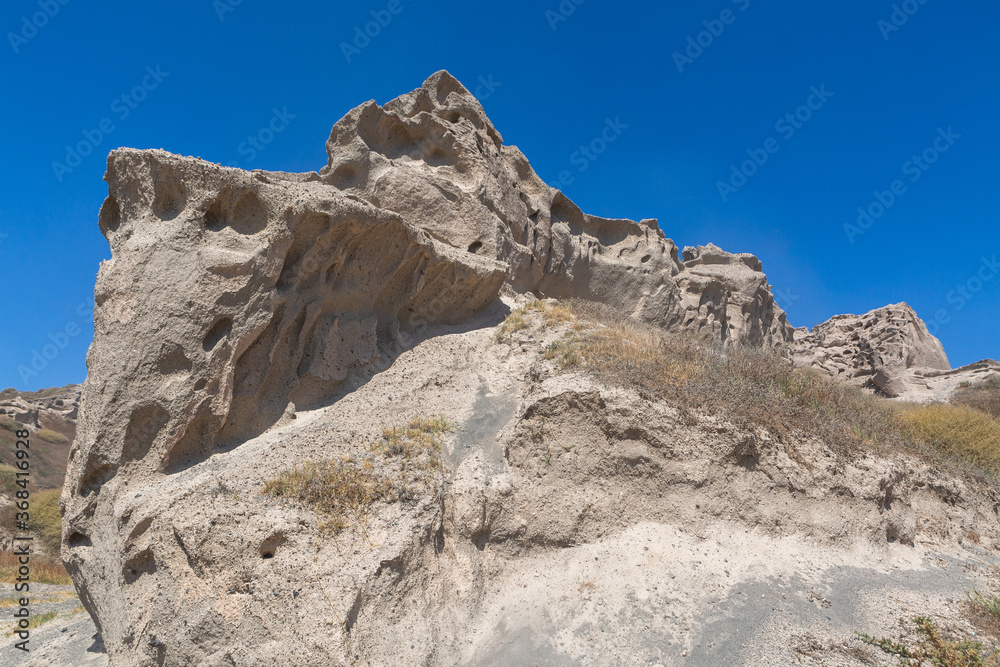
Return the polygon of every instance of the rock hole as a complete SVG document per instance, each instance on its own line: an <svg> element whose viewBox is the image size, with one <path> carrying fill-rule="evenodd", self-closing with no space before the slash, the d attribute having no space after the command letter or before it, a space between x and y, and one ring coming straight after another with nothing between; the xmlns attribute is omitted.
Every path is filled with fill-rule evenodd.
<svg viewBox="0 0 1000 667"><path fill-rule="evenodd" d="M186 205L186 193L178 178L168 171L155 176L154 191L154 197L152 208L155 215L163 220L171 220L177 217L184 209Z"/></svg>
<svg viewBox="0 0 1000 667"><path fill-rule="evenodd" d="M273 559L277 551L287 540L286 536L282 533L278 533L269 537L263 541L259 548L259 552L262 559Z"/></svg>
<svg viewBox="0 0 1000 667"><path fill-rule="evenodd" d="M109 464L105 464L96 467L82 477L80 481L78 489L79 495L85 498L91 494L99 491L102 486L115 476L116 470L115 466Z"/></svg>
<svg viewBox="0 0 1000 667"><path fill-rule="evenodd" d="M239 233L245 235L253 235L263 230L267 225L267 211L265 205L253 191L247 191L236 203L233 213L232 228Z"/></svg>
<svg viewBox="0 0 1000 667"><path fill-rule="evenodd" d="M122 462L141 460L147 455L160 432L169 421L170 415L161 405L154 403L136 408L132 413L127 426L121 457Z"/></svg>
<svg viewBox="0 0 1000 667"><path fill-rule="evenodd" d="M74 531L67 537L67 543L70 548L87 547L92 546L91 538L85 534L79 531Z"/></svg>
<svg viewBox="0 0 1000 667"><path fill-rule="evenodd" d="M354 166L345 164L337 168L332 175L331 181L334 186L342 190L354 187L357 183L358 171Z"/></svg>
<svg viewBox="0 0 1000 667"><path fill-rule="evenodd" d="M645 264L651 260L651 255L648 254L641 258L641 263Z"/></svg>
<svg viewBox="0 0 1000 667"><path fill-rule="evenodd" d="M99 216L99 227L103 234L116 233L120 226L121 218L120 204L114 196L109 196L104 202L101 208Z"/></svg>
<svg viewBox="0 0 1000 667"><path fill-rule="evenodd" d="M158 364L159 373L163 376L184 373L189 373L192 369L192 364L183 351L180 345L175 344L171 344L163 348Z"/></svg>
<svg viewBox="0 0 1000 667"><path fill-rule="evenodd" d="M133 583L145 574L153 574L156 570L156 565L155 558L151 549L147 548L129 560L123 567L123 574L125 583L129 585Z"/></svg>
<svg viewBox="0 0 1000 667"><path fill-rule="evenodd" d="M223 317L216 322L209 330L206 334L203 341L203 349L207 352L214 350L222 340L228 338L231 332L233 323L232 319L228 317Z"/></svg>
<svg viewBox="0 0 1000 667"><path fill-rule="evenodd" d="M473 243L468 247L468 252L475 254L483 247L483 242L477 241Z"/></svg>
<svg viewBox="0 0 1000 667"><path fill-rule="evenodd" d="M204 223L207 230L215 232L219 232L228 227L240 234L250 236L258 233L267 227L267 208L254 191L247 190L234 202L235 193L227 187L209 207L204 214Z"/></svg>

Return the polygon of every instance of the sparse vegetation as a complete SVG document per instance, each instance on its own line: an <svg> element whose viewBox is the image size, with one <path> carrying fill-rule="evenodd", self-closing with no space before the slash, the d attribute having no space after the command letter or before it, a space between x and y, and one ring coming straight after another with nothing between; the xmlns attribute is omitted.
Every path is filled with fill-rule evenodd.
<svg viewBox="0 0 1000 667"><path fill-rule="evenodd" d="M60 553L61 539L61 515L59 507L60 489L52 489L33 493L30 500L31 514L31 528L44 547L47 554L54 558L58 558Z"/></svg>
<svg viewBox="0 0 1000 667"><path fill-rule="evenodd" d="M1000 476L1000 422L985 413L964 405L932 404L904 409L901 414L902 421L910 428L911 437L957 459L969 462L986 470L996 476Z"/></svg>
<svg viewBox="0 0 1000 667"><path fill-rule="evenodd" d="M2 416L0 419L0 429L6 430L12 433L24 428L24 425L6 416Z"/></svg>
<svg viewBox="0 0 1000 667"><path fill-rule="evenodd" d="M1000 627L1000 596L993 595L989 594L985 595L977 590L970 590L967 594L967 600L973 616L978 616L982 620L987 621L986 625L996 634Z"/></svg>
<svg viewBox="0 0 1000 667"><path fill-rule="evenodd" d="M42 428L34 434L39 438L47 442L54 444L65 444L69 442L69 438L68 438L62 434L50 429Z"/></svg>
<svg viewBox="0 0 1000 667"><path fill-rule="evenodd" d="M54 611L44 613L30 616L28 620L26 628L17 628L20 629L26 629L28 630L36 628L46 623L55 619L58 615L58 613ZM8 637L15 632L12 630L7 633Z"/></svg>
<svg viewBox="0 0 1000 667"><path fill-rule="evenodd" d="M945 637L943 632L929 617L918 616L911 621L916 627L917 637L915 645L902 640L895 640L885 637L878 638L862 633L855 633L862 641L898 658L900 667L997 667L1000 663L997 651L988 652L981 642L965 639L952 639Z"/></svg>
<svg viewBox="0 0 1000 667"><path fill-rule="evenodd" d="M379 501L391 502L412 500L425 491L437 488L435 473L443 467L441 450L444 433L454 430L456 425L442 417L429 418L415 417L402 426L384 429L381 438L362 455L318 462L308 462L285 472L266 484L264 492L276 497L292 498L305 503L329 518L319 527L335 535L355 523L364 526L372 506Z"/></svg>
<svg viewBox="0 0 1000 667"><path fill-rule="evenodd" d="M38 554L32 554L30 558L31 576L33 582L46 584L69 585L73 583L61 561ZM17 555L10 551L0 551L0 583L14 583L20 566Z"/></svg>
<svg viewBox="0 0 1000 667"><path fill-rule="evenodd" d="M1000 419L1000 376L995 375L974 385L970 383L963 383L952 399L952 403L975 409L990 415L995 419Z"/></svg>
<svg viewBox="0 0 1000 667"><path fill-rule="evenodd" d="M17 478L16 476L17 470L10 466L0 464L0 492L8 494L15 492L18 488L16 484Z"/></svg>
<svg viewBox="0 0 1000 667"><path fill-rule="evenodd" d="M572 322L561 338L544 348L543 358L554 361L561 370L582 369L609 383L633 389L647 397L665 401L688 413L703 411L721 415L741 424L760 426L781 437L793 431L819 436L828 446L846 451L903 449L941 461L952 461L1000 476L1000 422L986 414L994 399L1000 406L1000 378L975 385L961 405L900 406L809 369L795 369L780 353L762 348L712 345L691 337L671 335L656 327L644 325L614 312L610 307L576 301L563 304L535 300L512 312L497 334L501 340L511 331L528 328L534 323L542 328Z"/></svg>

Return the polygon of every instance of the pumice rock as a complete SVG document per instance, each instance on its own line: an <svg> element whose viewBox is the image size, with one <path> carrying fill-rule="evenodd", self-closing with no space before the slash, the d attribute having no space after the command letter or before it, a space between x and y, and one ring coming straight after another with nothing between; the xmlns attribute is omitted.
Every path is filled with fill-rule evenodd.
<svg viewBox="0 0 1000 667"><path fill-rule="evenodd" d="M448 73L439 71L416 90L384 105L364 103L335 124L327 144L328 164L316 173L246 172L156 150L116 149L107 160L108 197L98 219L113 254L100 268L95 291L95 334L63 496L63 556L85 606L99 627L112 665L414 665L657 662L662 646L681 647L680 629L659 623L641 644L629 628L648 627L651 583L639 576L677 566L676 545L689 545L706 512L741 519L718 522L705 534L734 561L749 551L785 554L790 573L842 565L836 558L800 546L802 535L912 543L914 515L901 479L920 481L922 512L939 511L938 492L962 497L964 486L930 483L925 467L900 473L891 461L842 466L814 439L791 445L708 418L695 418L588 379L549 372L542 351L559 334L549 331L509 347L494 341L494 328L517 298L580 298L614 305L637 319L726 345L771 345L806 365L888 391L899 372L925 368L947 373L947 359L914 314L894 310L856 325L838 320L811 332L793 329L774 301L759 259L708 245L679 250L653 220L636 221L592 217L539 178L519 149L505 144L476 99ZM403 495L335 539L321 532L313 510L261 494L267 481L296 465L369 453L384 431L416 415L445 415L466 428L448 437L448 491L438 496ZM722 561L678 567L679 579L657 594L685 614L687 593L701 594L731 574ZM835 499L822 512L790 502L803 489L813 497ZM961 503L961 520L977 528L984 522L980 505ZM538 611L567 601L565 624ZM760 473L762 469L776 497L761 502ZM882 515L888 488L899 496L891 517ZM733 453L753 450L753 465L736 465ZM592 603L587 587L600 589L599 608ZM784 543L774 527L797 532ZM612 617L616 631L596 636ZM593 571L596 559L616 565ZM1000 537L982 527L984 541Z"/></svg>

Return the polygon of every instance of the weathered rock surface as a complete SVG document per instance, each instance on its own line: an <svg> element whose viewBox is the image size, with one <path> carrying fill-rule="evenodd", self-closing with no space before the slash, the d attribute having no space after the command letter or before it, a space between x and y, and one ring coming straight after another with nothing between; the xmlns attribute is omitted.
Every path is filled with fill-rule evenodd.
<svg viewBox="0 0 1000 667"><path fill-rule="evenodd" d="M732 255L712 246L686 249L683 262L674 243L665 237L655 220L633 221L587 215L561 192L543 183L519 148L505 145L477 100L447 72L438 72L420 88L381 107L373 101L356 108L335 125L327 144L329 163L320 173L323 181L341 191L397 213L449 245L500 260L508 267L507 284L514 292L561 299L574 297L617 305L631 311L638 319L673 327L681 326L717 341L780 344L791 342L792 331L782 310L775 305L759 261L751 255Z"/></svg>
<svg viewBox="0 0 1000 667"><path fill-rule="evenodd" d="M952 369L940 341L929 332L925 324L907 304L901 303L876 309L864 315L838 315L810 330L796 329L792 357L797 366L817 369L842 380L877 392L888 397L920 401L945 400L964 382L976 383L1000 371L997 362L986 360L958 369Z"/></svg>
<svg viewBox="0 0 1000 667"><path fill-rule="evenodd" d="M655 223L591 217L538 178L519 149L505 145L474 97L444 71L388 105L363 104L335 125L328 142L329 164L318 173L245 172L159 151L117 150L108 159L109 196L99 218L113 257L101 267L95 292L95 331L79 424L64 491L64 556L85 605L100 627L112 665L583 664L670 662L714 632L697 607L719 591L734 596L776 574L840 567L853 547L914 569L922 566L885 543L952 549L958 523L976 529L990 548L1000 544L988 503L955 480L936 480L929 469L886 460L841 462L818 441L777 442L707 417L698 419L576 376L558 376L540 354L545 341L529 336L510 347L494 342L491 331L519 295L596 300L624 308L636 318L723 344L767 345L786 350L800 362L866 385L878 374L949 366L919 322L898 314L872 319L875 332L843 322L796 334L773 299L759 260L708 245L679 251ZM417 414L442 414L467 426L450 444L447 492L388 504L335 540L318 532L315 512L260 496L264 483L297 463L357 454L389 427ZM755 563L732 573L721 561L698 573L695 560L676 583L634 574L673 568L681 551L710 536L733 559L750 547ZM921 535L918 516L951 512L949 525ZM729 664L729 654L706 652L703 664ZM754 440L755 464L733 455ZM638 643L642 624L654 628L655 643ZM788 567L770 567L777 552ZM738 540L739 528L761 532ZM539 614L538 599L556 615ZM601 636L600 627L627 628Z"/></svg>

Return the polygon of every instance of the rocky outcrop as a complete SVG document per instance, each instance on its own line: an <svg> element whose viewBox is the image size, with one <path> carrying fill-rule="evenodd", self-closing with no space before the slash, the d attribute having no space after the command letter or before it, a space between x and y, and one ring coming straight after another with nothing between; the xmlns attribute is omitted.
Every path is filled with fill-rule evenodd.
<svg viewBox="0 0 1000 667"><path fill-rule="evenodd" d="M940 341L932 335L913 309L903 302L876 309L864 315L839 315L809 330L804 328L796 330L792 357L797 366L816 369L849 383L869 389L887 397L920 401L945 400L964 383L974 383L1000 372L997 362L987 360L958 369L952 369Z"/></svg>
<svg viewBox="0 0 1000 667"><path fill-rule="evenodd" d="M548 424L583 424L570 447L559 503L581 500L579 471L611 470L631 492L626 523L660 518L653 496L672 484L684 485L671 500L680 508L711 477L725 496L733 475L751 474L741 464L719 469L743 435L721 440L716 422L696 429L665 406L631 411L615 391L549 386L543 401L532 364L544 350L527 345L506 357L486 330L508 310L501 297L575 297L614 305L635 318L723 345L765 345L785 350L803 364L882 389L878 373L948 365L919 321L897 311L856 324L838 321L797 335L774 302L759 260L709 245L679 250L652 219L639 222L592 217L538 178L519 149L505 145L474 96L443 71L415 91L381 106L369 101L337 122L327 143L329 162L321 171L303 174L238 170L160 151L116 150L108 158L108 195L98 222L113 252L96 279L95 331L79 424L64 491L64 559L116 665L345 664L361 653L374 664L489 664L495 647L459 648L493 572L515 557L596 541L621 508L590 483L591 505L530 520L504 498L542 514L552 499L533 451ZM262 501L260 490L277 472L311 460L354 455L371 445L383 428L415 413L442 414L471 425L466 443L451 453L460 471L455 494L442 498L405 497L353 534L346 550L315 530L316 515L301 507ZM807 483L787 444L773 449L769 476L795 492ZM725 500L729 508L749 507L758 498L750 482ZM864 530L883 539L888 530L880 509L872 507ZM883 499L859 470L852 494ZM379 637L406 627L423 629L390 646ZM850 532L854 515L844 508L833 530ZM704 452L696 468L678 454ZM822 443L800 443L822 460Z"/></svg>
<svg viewBox="0 0 1000 667"><path fill-rule="evenodd" d="M436 238L456 248L497 259L508 267L507 284L511 291L555 298L579 298L616 305L647 322L686 329L717 341L783 345L791 340L792 331L782 310L775 305L759 261L750 255L732 255L712 246L686 249L683 262L674 243L665 237L654 219L638 222L587 215L560 191L543 183L519 148L505 145L477 100L446 71L431 76L422 87L381 107L373 101L356 108L335 125L327 145L329 164L320 172L321 180L342 192L397 213Z"/></svg>
<svg viewBox="0 0 1000 667"><path fill-rule="evenodd" d="M0 417L5 416L36 430L46 428L62 432L68 427L73 427L77 418L81 397L82 385L69 385L65 387L48 389L37 392L20 392L11 388L0 392Z"/></svg>

